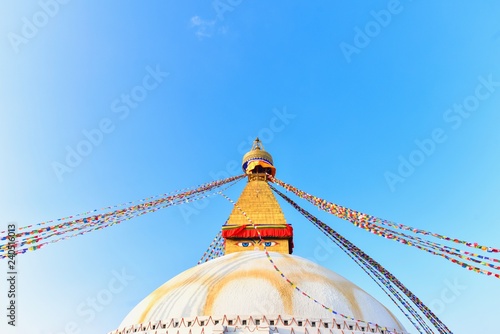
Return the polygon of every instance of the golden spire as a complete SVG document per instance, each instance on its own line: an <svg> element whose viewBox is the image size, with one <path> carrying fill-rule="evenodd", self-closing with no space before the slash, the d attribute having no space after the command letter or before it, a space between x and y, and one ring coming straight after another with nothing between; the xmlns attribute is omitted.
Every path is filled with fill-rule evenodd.
<svg viewBox="0 0 500 334"><path fill-rule="evenodd" d="M242 167L243 171L247 174L266 173L275 177L276 169L273 165L273 161L272 157L269 153L265 151L261 141L257 137L254 142L250 151L246 153L243 157L242 163Z"/></svg>
<svg viewBox="0 0 500 334"><path fill-rule="evenodd" d="M238 200L222 230L225 241L225 253L229 254L235 252L253 250L264 250L264 244L269 251L291 254L293 246L293 228L287 223L281 208L268 184L268 174L275 176L276 171L271 154L265 151L263 146L258 137L254 142L251 150L243 156L242 167L248 177L248 182Z"/></svg>

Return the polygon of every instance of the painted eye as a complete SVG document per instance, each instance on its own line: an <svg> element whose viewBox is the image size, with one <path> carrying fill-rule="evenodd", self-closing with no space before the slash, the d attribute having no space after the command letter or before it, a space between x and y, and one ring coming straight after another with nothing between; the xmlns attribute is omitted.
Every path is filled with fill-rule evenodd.
<svg viewBox="0 0 500 334"><path fill-rule="evenodd" d="M267 247L275 246L277 244L276 242L268 241L266 242L264 242L264 246Z"/></svg>
<svg viewBox="0 0 500 334"><path fill-rule="evenodd" d="M248 247L252 244L249 242L239 242L237 245L241 247Z"/></svg>

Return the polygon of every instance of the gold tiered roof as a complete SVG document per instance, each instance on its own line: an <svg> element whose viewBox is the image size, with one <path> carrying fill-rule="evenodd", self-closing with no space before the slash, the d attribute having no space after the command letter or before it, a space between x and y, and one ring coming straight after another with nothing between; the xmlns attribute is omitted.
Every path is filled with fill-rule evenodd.
<svg viewBox="0 0 500 334"><path fill-rule="evenodd" d="M250 225L249 221L238 208L244 211L254 224L279 225L287 224L285 218L280 206L270 188L265 178L254 177L250 176L249 181L244 189L231 213L227 222L227 225Z"/></svg>
<svg viewBox="0 0 500 334"><path fill-rule="evenodd" d="M228 220L222 229L226 242L225 250L227 254L235 252L250 250L261 250L265 249L282 253L291 254L293 246L293 231L291 226L287 223L281 208L268 184L268 175L275 175L276 170L273 164L272 156L265 150L258 137L254 142L251 150L243 156L242 167L248 177L248 182L230 215Z"/></svg>

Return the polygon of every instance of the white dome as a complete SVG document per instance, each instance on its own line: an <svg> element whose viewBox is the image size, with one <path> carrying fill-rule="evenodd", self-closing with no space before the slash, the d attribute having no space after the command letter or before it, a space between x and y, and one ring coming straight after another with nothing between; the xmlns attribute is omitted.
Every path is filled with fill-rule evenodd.
<svg viewBox="0 0 500 334"><path fill-rule="evenodd" d="M142 323L146 323L169 319L202 316L247 315L291 315L295 317L314 318L332 318L334 315L293 288L275 269L262 250L235 253L215 259L187 270L165 283L142 301L128 314L121 324L120 329ZM277 253L270 253L275 264L285 275L301 289L325 305L340 313L401 331L405 331L394 315L375 299L360 288L341 276L312 262L296 256Z"/></svg>

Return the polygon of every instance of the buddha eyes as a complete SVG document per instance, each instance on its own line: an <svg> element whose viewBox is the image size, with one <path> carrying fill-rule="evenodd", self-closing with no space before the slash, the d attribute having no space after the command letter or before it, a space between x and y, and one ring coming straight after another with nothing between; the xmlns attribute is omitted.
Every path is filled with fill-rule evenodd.
<svg viewBox="0 0 500 334"><path fill-rule="evenodd" d="M264 242L264 246L267 247L275 246L277 244L276 242L268 241L266 242Z"/></svg>
<svg viewBox="0 0 500 334"><path fill-rule="evenodd" d="M249 247L259 244L261 242L249 241L241 241L243 242L239 242L236 244L240 247L246 248ZM277 243L273 241L265 241L261 243L261 244L266 247L271 247L277 245Z"/></svg>
<svg viewBox="0 0 500 334"><path fill-rule="evenodd" d="M250 242L239 242L237 245L241 247L248 247L254 243Z"/></svg>

